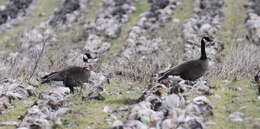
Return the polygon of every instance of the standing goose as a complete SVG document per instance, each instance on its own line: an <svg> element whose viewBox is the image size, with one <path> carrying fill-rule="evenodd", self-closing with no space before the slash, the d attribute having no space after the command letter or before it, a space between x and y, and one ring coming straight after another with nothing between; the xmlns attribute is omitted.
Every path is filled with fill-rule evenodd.
<svg viewBox="0 0 260 129"><path fill-rule="evenodd" d="M256 76L255 75L255 80L257 84L258 88L258 95L260 95L260 72L259 70Z"/></svg>
<svg viewBox="0 0 260 129"><path fill-rule="evenodd" d="M91 55L87 53L85 53L83 57L83 61L84 63L83 67L75 66L71 66L62 70L57 72L53 72L41 78L42 80L41 84L47 83L51 81L63 81L64 86L69 87L69 88L73 94L74 92L74 87L80 86L84 83L89 81L88 80L90 76L90 72L89 68L88 59L92 59Z"/></svg>
<svg viewBox="0 0 260 129"><path fill-rule="evenodd" d="M193 81L201 77L207 70L208 66L208 62L205 49L205 45L206 41L210 42L214 41L212 39L206 36L204 36L201 40L201 55L200 59L194 60L189 61L182 64L178 66L168 70L166 72L162 73L162 77L160 77L158 81L160 82L160 81L165 79L168 78L169 75L175 75L179 76L185 80L188 80Z"/></svg>

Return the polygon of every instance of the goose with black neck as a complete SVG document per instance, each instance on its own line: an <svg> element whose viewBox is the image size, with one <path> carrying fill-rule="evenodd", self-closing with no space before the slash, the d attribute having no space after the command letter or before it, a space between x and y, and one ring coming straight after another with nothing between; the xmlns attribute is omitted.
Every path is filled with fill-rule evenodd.
<svg viewBox="0 0 260 129"><path fill-rule="evenodd" d="M42 80L41 84L47 83L53 81L62 81L65 87L67 87L72 91L70 92L74 93L74 87L76 87L80 86L84 83L88 82L88 81L90 77L90 73L91 71L89 69L89 59L92 59L91 55L89 53L85 53L83 56L83 63L84 61L83 67L75 66L70 66L62 70L57 72L53 72L41 78Z"/></svg>
<svg viewBox="0 0 260 129"><path fill-rule="evenodd" d="M189 61L179 65L173 68L166 71L166 72L159 74L162 75L158 80L159 82L162 80L167 79L169 75L175 76L179 76L185 80L188 80L193 81L201 77L207 71L208 67L208 61L205 48L206 48L206 42L210 42L214 41L208 36L204 36L201 40L201 55L199 59Z"/></svg>

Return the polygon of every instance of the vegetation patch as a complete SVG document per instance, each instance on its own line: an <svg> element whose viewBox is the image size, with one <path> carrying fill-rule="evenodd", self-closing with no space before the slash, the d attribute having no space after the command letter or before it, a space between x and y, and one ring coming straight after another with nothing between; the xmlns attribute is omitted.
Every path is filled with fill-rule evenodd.
<svg viewBox="0 0 260 129"><path fill-rule="evenodd" d="M37 99L34 97L30 97L30 98L19 100L14 100L10 103L12 104L14 108L13 108L6 110L2 115L1 113L0 122L11 121L15 121L20 122L22 121L18 120L18 117L22 115L26 112L29 107L30 109L31 104L25 104L22 102L29 101L33 102ZM0 127L0 129L15 129L15 127L14 127L2 126L4 127Z"/></svg>
<svg viewBox="0 0 260 129"><path fill-rule="evenodd" d="M70 96L69 100L71 101L71 104L67 106L69 107L75 111L76 113L66 115L66 116L62 117L63 128L82 129L88 128L102 129L111 127L106 120L109 116L110 114L103 111L105 106L107 106L111 109L113 110L117 109L121 107L128 107L133 104L137 102L136 101L141 94L144 88L142 85L138 86L139 90L135 90L136 86L128 81L120 80L112 80L111 79L110 84L107 84L103 87L106 89L104 94L103 95L105 99L104 101L92 100L88 102L86 102L82 101L81 97L79 94ZM120 119L125 119L126 115L122 115Z"/></svg>
<svg viewBox="0 0 260 129"><path fill-rule="evenodd" d="M257 101L257 90L253 85L252 81L249 80L251 79L243 79L243 80L231 82L232 81L222 80L216 80L212 81L212 84L215 88L214 92L215 95L211 96L209 98L215 107L214 108L214 116L211 120L217 123L210 129L244 129L252 124L246 121L240 122L233 122L229 119L229 115L232 113L236 112L240 112L244 113L245 117L246 118L251 117L256 118L260 116L260 107L259 109L260 103L258 99ZM217 95L221 97L220 98L216 98L216 94ZM244 107L246 108L241 108Z"/></svg>
<svg viewBox="0 0 260 129"><path fill-rule="evenodd" d="M26 31L33 28L35 26L40 24L41 22L46 21L48 20L49 16L53 14L54 10L54 9L58 7L60 3L60 0L38 0L34 8L31 12L28 13L28 17L20 22L19 22L17 26L0 35L0 50L7 50L11 51L16 49L17 48L16 46L21 35Z"/></svg>
<svg viewBox="0 0 260 129"><path fill-rule="evenodd" d="M120 37L116 39L112 40L112 44L113 43L110 49L110 52L113 53L118 53L121 49L122 48L125 41L128 35L128 33L135 24L137 24L137 23L139 19L140 14L141 14L146 11L148 11L149 7L149 5L147 1L145 0L139 0L135 2L134 5L136 7L136 11L132 14L130 15L129 20L122 28Z"/></svg>
<svg viewBox="0 0 260 129"><path fill-rule="evenodd" d="M5 5L6 1L7 0L0 0L0 5Z"/></svg>

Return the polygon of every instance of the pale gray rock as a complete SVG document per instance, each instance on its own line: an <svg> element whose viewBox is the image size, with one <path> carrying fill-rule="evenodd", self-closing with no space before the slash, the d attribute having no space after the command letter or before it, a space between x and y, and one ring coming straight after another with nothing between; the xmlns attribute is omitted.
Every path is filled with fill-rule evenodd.
<svg viewBox="0 0 260 129"><path fill-rule="evenodd" d="M235 112L229 115L229 119L234 122L241 122L245 120L243 120L244 114L244 113L239 112Z"/></svg>
<svg viewBox="0 0 260 129"><path fill-rule="evenodd" d="M71 109L67 108L60 108L55 112L55 116L60 116L68 113L72 111Z"/></svg>
<svg viewBox="0 0 260 129"><path fill-rule="evenodd" d="M109 108L111 107L105 106L103 110L105 113L108 113L113 111Z"/></svg>
<svg viewBox="0 0 260 129"><path fill-rule="evenodd" d="M163 121L162 124L162 129L168 129L177 128L177 126L178 126L176 121L173 119L167 119Z"/></svg>
<svg viewBox="0 0 260 129"><path fill-rule="evenodd" d="M22 102L22 104L27 105L32 105L33 103L33 101L29 101L25 100Z"/></svg>
<svg viewBox="0 0 260 129"><path fill-rule="evenodd" d="M6 121L4 122L0 122L0 126L13 126L17 127L19 123L15 121Z"/></svg>
<svg viewBox="0 0 260 129"><path fill-rule="evenodd" d="M179 108L184 106L184 102L181 102L181 100L179 96L175 94L172 94L168 96L165 98L165 102L164 100L162 104L165 108L170 109Z"/></svg>
<svg viewBox="0 0 260 129"><path fill-rule="evenodd" d="M246 22L246 26L248 30L248 37L250 41L251 41L257 45L259 45L260 41L260 16L254 13L248 13L248 18Z"/></svg>
<svg viewBox="0 0 260 129"><path fill-rule="evenodd" d="M101 54L105 52L111 47L111 43L107 42L105 42L102 40L104 39L94 34L90 34L87 41L86 40L85 47L84 46L85 50L89 51L93 53L99 53Z"/></svg>
<svg viewBox="0 0 260 129"><path fill-rule="evenodd" d="M141 122L137 120L129 120L131 121L127 121L124 127L125 128L139 129L149 129L149 126L145 125L147 124L144 124Z"/></svg>
<svg viewBox="0 0 260 129"><path fill-rule="evenodd" d="M214 94L213 97L217 99L221 99L221 96L218 94Z"/></svg>
<svg viewBox="0 0 260 129"><path fill-rule="evenodd" d="M113 124L113 128L121 128L123 126L123 122L120 120L116 120Z"/></svg>

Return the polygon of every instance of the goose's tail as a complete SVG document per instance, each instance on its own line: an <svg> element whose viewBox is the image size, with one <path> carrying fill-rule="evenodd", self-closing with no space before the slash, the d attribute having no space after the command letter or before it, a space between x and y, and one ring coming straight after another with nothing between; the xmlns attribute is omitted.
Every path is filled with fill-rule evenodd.
<svg viewBox="0 0 260 129"><path fill-rule="evenodd" d="M161 80L167 79L169 75L174 75L172 76L179 75L178 69L173 68L171 69L170 69L165 72L159 74L160 78L159 77L158 82L163 81Z"/></svg>
<svg viewBox="0 0 260 129"><path fill-rule="evenodd" d="M42 80L41 84L47 83L51 81L63 81L64 80L62 76L61 76L59 72L53 72L49 74L42 77L41 80Z"/></svg>

